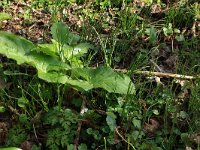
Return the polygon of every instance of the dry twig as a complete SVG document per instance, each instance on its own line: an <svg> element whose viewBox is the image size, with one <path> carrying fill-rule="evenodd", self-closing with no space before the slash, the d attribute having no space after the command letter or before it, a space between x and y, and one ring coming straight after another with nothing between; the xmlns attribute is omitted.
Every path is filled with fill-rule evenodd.
<svg viewBox="0 0 200 150"><path fill-rule="evenodd" d="M140 74L150 76L154 76L163 77L170 78L168 77L173 78L182 79L187 80L191 80L200 78L199 76L195 76L197 77L193 76L184 75L169 73L155 72L147 71L135 71L137 72L133 72L133 74Z"/></svg>
<svg viewBox="0 0 200 150"><path fill-rule="evenodd" d="M196 76L183 75L179 74L169 73L158 72L144 71L133 71L132 74L139 74L149 76L165 77L168 78L175 78L179 79L188 80L200 79L200 75ZM125 69L114 69L115 71L120 72L126 73L129 71Z"/></svg>
<svg viewBox="0 0 200 150"><path fill-rule="evenodd" d="M75 139L74 142L74 150L77 150L78 148L80 135L82 124L84 122L81 121L79 122L78 123L77 134ZM86 97L84 96L82 96L83 98L82 106L81 107L80 114L83 114L84 112L84 110L86 106Z"/></svg>

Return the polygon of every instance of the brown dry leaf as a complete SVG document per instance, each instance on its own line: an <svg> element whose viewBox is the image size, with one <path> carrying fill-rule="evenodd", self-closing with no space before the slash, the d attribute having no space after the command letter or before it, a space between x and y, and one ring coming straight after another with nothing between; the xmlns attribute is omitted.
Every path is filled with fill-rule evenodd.
<svg viewBox="0 0 200 150"><path fill-rule="evenodd" d="M199 133L195 133L190 136L190 140L194 143L198 145L200 144L200 131Z"/></svg>
<svg viewBox="0 0 200 150"><path fill-rule="evenodd" d="M6 87L6 83L1 77L0 79L0 89L5 89Z"/></svg>
<svg viewBox="0 0 200 150"><path fill-rule="evenodd" d="M139 103L143 108L146 112L147 109L147 105L145 100L141 99L140 98Z"/></svg>
<svg viewBox="0 0 200 150"><path fill-rule="evenodd" d="M37 112L35 116L31 119L31 123L36 124L40 124L41 122L42 115L43 111L41 110L38 112Z"/></svg>
<svg viewBox="0 0 200 150"><path fill-rule="evenodd" d="M179 93L178 96L179 99L183 99L187 97L189 93L188 88L184 88L184 90ZM183 89L184 85L185 87L188 82L189 81L184 80L176 79L175 82L175 83L179 84Z"/></svg>
<svg viewBox="0 0 200 150"><path fill-rule="evenodd" d="M21 143L21 149L26 150L31 150L32 146L32 143L28 141L23 141L25 142Z"/></svg>
<svg viewBox="0 0 200 150"><path fill-rule="evenodd" d="M160 64L156 66L158 67L156 68L161 68L158 70L162 70L162 72L171 73L175 72L177 67L177 62L178 58L177 54L173 54L171 50L171 47L169 45L163 44L164 45L159 45L161 46L157 49L159 50L154 51L151 55L152 59L153 62L158 63ZM154 64L153 64L154 66L156 65Z"/></svg>
<svg viewBox="0 0 200 150"><path fill-rule="evenodd" d="M159 85L164 85L161 81L160 79L162 78L155 76L155 80L158 86Z"/></svg>
<svg viewBox="0 0 200 150"><path fill-rule="evenodd" d="M184 84L185 86L186 80L184 80L176 79L175 82L176 83L180 84L183 88Z"/></svg>
<svg viewBox="0 0 200 150"><path fill-rule="evenodd" d="M175 103L181 106L183 106L183 105L188 99L190 95L190 89L194 88L193 87L193 83L192 82L188 80L178 79L173 79L176 81L174 81L178 86L179 84L180 88L177 93L177 97L174 101Z"/></svg>
<svg viewBox="0 0 200 150"><path fill-rule="evenodd" d="M169 70L171 72L175 72L175 71L177 67L177 63L178 57L176 54L174 54L170 56L165 60L166 67L167 65L167 70Z"/></svg>
<svg viewBox="0 0 200 150"><path fill-rule="evenodd" d="M151 13L161 13L162 11L161 5L157 4L153 4L151 7Z"/></svg>
<svg viewBox="0 0 200 150"><path fill-rule="evenodd" d="M143 129L145 133L146 132L149 136L154 136L155 131L160 127L160 124L156 118L152 118L148 120L150 121L147 123L145 122Z"/></svg>
<svg viewBox="0 0 200 150"><path fill-rule="evenodd" d="M136 0L132 3L136 4L136 6L144 7L145 6L145 2L142 0Z"/></svg>
<svg viewBox="0 0 200 150"><path fill-rule="evenodd" d="M65 9L63 9L63 13L67 18L71 25L75 25L76 26L81 27L83 23L83 21L79 15L78 11L82 10L81 11L84 9L82 7L77 5L78 4L72 4L70 5Z"/></svg>
<svg viewBox="0 0 200 150"><path fill-rule="evenodd" d="M7 137L8 131L8 127L6 123L4 122L0 122L0 143L6 142L5 141Z"/></svg>
<svg viewBox="0 0 200 150"><path fill-rule="evenodd" d="M9 31L13 33L18 34L34 42L39 42L44 40L46 41L50 41L50 33L48 32L50 29L51 15L42 11L35 10L34 7L28 15L26 11L28 9L27 8L31 7L31 2L26 1L28 2L24 3L18 2L11 2L10 7L5 9L4 11L8 12L12 17L12 19L2 23L1 28L5 31ZM25 17L27 16L31 17L29 18Z"/></svg>
<svg viewBox="0 0 200 150"><path fill-rule="evenodd" d="M185 150L194 150L190 147L188 146L187 145Z"/></svg>

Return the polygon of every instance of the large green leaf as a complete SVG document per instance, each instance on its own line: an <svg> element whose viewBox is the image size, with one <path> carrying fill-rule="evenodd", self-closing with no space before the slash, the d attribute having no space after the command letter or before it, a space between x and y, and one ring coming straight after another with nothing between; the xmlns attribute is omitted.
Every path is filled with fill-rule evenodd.
<svg viewBox="0 0 200 150"><path fill-rule="evenodd" d="M67 42L69 34L69 29L66 25L66 24L62 22L57 22L59 23L54 23L51 29L51 33L53 37L53 39L62 45L66 44L65 43L67 44L68 40Z"/></svg>
<svg viewBox="0 0 200 150"><path fill-rule="evenodd" d="M58 55L57 53L56 55L57 50L55 49L57 49L55 41L53 42L55 43L49 44L38 44L38 47L40 47L36 50L42 52L53 57L59 58Z"/></svg>
<svg viewBox="0 0 200 150"><path fill-rule="evenodd" d="M45 73L41 71L39 71L38 74L39 78L40 78L52 83L58 83L67 84L72 86L79 90L83 91L87 91L92 89L93 87L93 85L86 81L77 79L78 80L75 80L64 74L56 72L51 72Z"/></svg>
<svg viewBox="0 0 200 150"><path fill-rule="evenodd" d="M108 91L109 92L124 94L133 94L135 93L135 89L134 85L131 80L127 75L115 72L110 68L108 67L99 67L95 69L87 68L81 68L73 69L72 72L79 77L79 76L83 78L93 85L94 88L102 88Z"/></svg>
<svg viewBox="0 0 200 150"><path fill-rule="evenodd" d="M47 45L43 45L42 48L45 48L45 52L40 52L43 50L38 50L38 47L37 47L32 43L25 39L7 32L0 32L0 53L6 55L6 56L15 60L20 64L25 63L29 64L35 67L38 71L38 77L52 83L59 83L72 85L72 86L82 90L89 90L94 87L89 83L90 82L79 80L75 80L71 79L67 76L61 73L63 71L60 71L64 69L66 70L71 68L66 64L60 61L55 57L53 57L53 51L49 52L48 49L52 46ZM48 72L50 71L54 71L55 72Z"/></svg>
<svg viewBox="0 0 200 150"><path fill-rule="evenodd" d="M79 43L79 44L72 46L66 45L66 44L63 46L64 56L70 63L73 68L83 67L83 63L84 64L82 60L79 58L85 55L83 54L86 54L90 48L92 49L94 48L91 44L87 43Z"/></svg>
<svg viewBox="0 0 200 150"><path fill-rule="evenodd" d="M32 65L36 67L39 71L40 70L44 72L47 72L53 70L66 70L70 69L70 66L67 64L60 61L56 58L45 54L40 52L39 53L35 51L33 51L28 54L27 55L28 60L27 63Z"/></svg>
<svg viewBox="0 0 200 150"><path fill-rule="evenodd" d="M93 46L91 44L87 43L80 43L74 46L64 45L63 48L65 58L67 58L69 60L75 58L73 57L79 58L88 52L89 48L91 48L92 50Z"/></svg>
<svg viewBox="0 0 200 150"><path fill-rule="evenodd" d="M93 88L93 85L86 81L80 80L74 80L67 76L61 73L64 69L66 70L71 69L68 65L58 60L57 57L54 57L53 50L49 50L51 47L51 45L39 45L43 48L40 51L40 48L36 46L32 43L25 39L10 33L4 32L0 32L0 53L5 55L10 58L16 60L18 64L26 63L31 65L35 67L38 71L38 77L45 80L49 82L56 83L68 84L78 89L87 91Z"/></svg>
<svg viewBox="0 0 200 150"><path fill-rule="evenodd" d="M109 92L111 92L123 94L133 94L135 91L134 85L133 84L129 77L127 75L115 72L110 68L106 67L100 67L95 70L94 69L94 73L90 81L96 89L97 88L103 88Z"/></svg>
<svg viewBox="0 0 200 150"><path fill-rule="evenodd" d="M69 28L66 24L62 22L57 22L59 23L54 23L51 29L51 33L53 37L54 40L58 42L58 43L62 45L66 44L72 46L70 45L74 45L78 44L79 40L80 40L80 36L73 33L69 32Z"/></svg>
<svg viewBox="0 0 200 150"><path fill-rule="evenodd" d="M22 150L22 149L14 147L11 147L7 148L0 148L2 150Z"/></svg>
<svg viewBox="0 0 200 150"><path fill-rule="evenodd" d="M89 49L93 49L94 48L93 45L92 45L88 43L81 43L77 44L76 46L74 46L72 54L72 58L73 56L80 57L87 53Z"/></svg>
<svg viewBox="0 0 200 150"><path fill-rule="evenodd" d="M17 61L18 64L26 63L31 65L44 72L47 72L51 70L59 70L63 69L67 70L70 69L70 66L58 60L58 58L50 56L37 50L40 48L38 47L31 42L21 37L15 35L11 33L4 32L0 32L0 53L5 55L9 58L11 58Z"/></svg>
<svg viewBox="0 0 200 150"><path fill-rule="evenodd" d="M18 64L26 63L31 65L35 67L38 71L38 77L52 83L58 83L67 84L72 86L80 90L85 90L85 91L89 90L93 88L102 88L110 92L118 93L123 94L134 94L135 90L134 86L131 80L127 75L115 72L111 68L105 67L99 67L95 69L91 68L72 68L67 64L59 60L55 52L54 56L54 46L51 50L51 45L47 45L39 46L35 45L31 42L21 37L5 32L0 32L0 53L5 55L10 58L16 60ZM89 47L83 43L84 44L79 44L71 51L73 54L75 49L76 51L75 57L77 55L77 59L73 59L72 55L71 63L75 63L74 60L80 61L78 57L86 53ZM64 70L72 70L72 78L64 74ZM71 66L82 66L76 63L76 65ZM84 80L80 80L81 77Z"/></svg>
<svg viewBox="0 0 200 150"><path fill-rule="evenodd" d="M114 130L116 127L116 118L117 118L115 114L112 112L107 112L107 114L106 121L111 131L115 131Z"/></svg>
<svg viewBox="0 0 200 150"><path fill-rule="evenodd" d="M25 39L15 35L11 33L5 32L0 32L0 53L5 55L9 58L15 59L19 65L20 64L28 61L27 57L24 56L29 53L31 51L37 47L31 42Z"/></svg>

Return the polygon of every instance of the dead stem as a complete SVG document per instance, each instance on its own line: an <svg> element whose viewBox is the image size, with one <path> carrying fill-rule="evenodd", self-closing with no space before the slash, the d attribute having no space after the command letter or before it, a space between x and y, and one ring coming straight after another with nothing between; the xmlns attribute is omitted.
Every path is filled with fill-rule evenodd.
<svg viewBox="0 0 200 150"><path fill-rule="evenodd" d="M84 122L81 121L77 123L79 124L78 125L76 137L74 141L74 150L77 150L78 148L80 135L82 124ZM84 96L82 96L83 99L81 108L80 112L81 116L84 112L84 110L86 106L86 97Z"/></svg>
<svg viewBox="0 0 200 150"><path fill-rule="evenodd" d="M185 75L170 73L159 72L143 71L133 71L132 74L139 74L149 76L165 77L168 78L175 78L179 79L188 80L200 79L200 76L193 76ZM113 69L118 72L122 72L124 73L128 72L128 70L124 69Z"/></svg>

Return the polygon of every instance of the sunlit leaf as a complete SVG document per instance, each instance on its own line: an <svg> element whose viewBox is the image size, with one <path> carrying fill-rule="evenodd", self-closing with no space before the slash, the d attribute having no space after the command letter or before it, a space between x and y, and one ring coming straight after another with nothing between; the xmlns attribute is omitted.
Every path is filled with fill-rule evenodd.
<svg viewBox="0 0 200 150"><path fill-rule="evenodd" d="M27 63L30 64L35 67L39 70L41 70L45 72L47 72L53 70L66 70L70 69L70 66L67 64L60 61L54 57L48 55L42 54L44 53L39 53L35 51L30 52L27 56Z"/></svg>
<svg viewBox="0 0 200 150"><path fill-rule="evenodd" d="M36 46L31 42L21 37L15 35L11 33L5 32L0 32L0 44L1 50L0 48L0 53L5 55L9 58L11 58L16 60L18 64L20 64L24 63L28 61L28 58L26 57L25 56L32 50L36 48Z"/></svg>
<svg viewBox="0 0 200 150"><path fill-rule="evenodd" d="M4 106L0 106L0 113L2 113L6 111L5 107Z"/></svg>
<svg viewBox="0 0 200 150"><path fill-rule="evenodd" d="M93 85L86 81L82 80L76 80L72 79L68 76L64 74L55 72L49 72L47 73L40 71L38 73L39 78L40 78L52 83L58 83L67 84L72 86L78 89L84 91L82 90L87 91L93 88Z"/></svg>
<svg viewBox="0 0 200 150"><path fill-rule="evenodd" d="M111 68L105 67L99 67L95 69L93 68L82 68L76 69L71 67L83 67L83 62L78 58L86 53L91 46L90 44L86 43L79 44L73 47L69 46L70 50L68 48L69 55L68 55L70 66L66 63L60 61L56 55L55 50L55 46L46 44L47 45L40 45L38 46L27 40L18 36L8 33L4 32L0 32L0 47L1 45L0 53L5 55L9 58L16 60L18 64L26 63L36 68L38 72L38 77L49 82L53 83L57 83L66 84L71 86L79 90L83 90L87 91L93 88L102 88L110 92L124 94L134 94L135 90L134 86L131 80L127 75L120 73L114 72ZM70 77L63 73L65 69L72 72L72 76ZM63 24L57 25L62 27L60 28L64 28ZM66 35L60 35L64 38ZM54 35L54 38L59 38ZM62 32L67 32L66 30Z"/></svg>
<svg viewBox="0 0 200 150"><path fill-rule="evenodd" d="M76 56L80 57L84 55L83 54L87 53L89 48L91 48L92 50L93 46L91 44L87 43L81 43L77 44L76 46L74 46L73 50L72 55L78 57Z"/></svg>
<svg viewBox="0 0 200 150"><path fill-rule="evenodd" d="M180 30L176 28L174 29L174 33L180 33Z"/></svg>
<svg viewBox="0 0 200 150"><path fill-rule="evenodd" d="M103 88L109 92L119 93L124 94L133 94L135 89L133 84L129 77L123 74L118 73L113 71L111 68L104 67L100 67L95 70L94 69L94 73L90 81L94 86L96 88Z"/></svg>
<svg viewBox="0 0 200 150"><path fill-rule="evenodd" d="M79 58L88 52L89 48L93 49L93 46L91 44L87 43L80 43L74 46L70 46L65 44L63 47L64 54L65 58L67 58L69 60L75 58L73 57Z"/></svg>
<svg viewBox="0 0 200 150"><path fill-rule="evenodd" d="M174 38L176 38L176 40L180 42L185 41L185 39L183 35L178 35Z"/></svg>
<svg viewBox="0 0 200 150"><path fill-rule="evenodd" d="M41 70L44 72L46 72L52 70L58 70L63 69L65 70L70 69L70 66L60 61L56 58L41 52L37 52L38 47L31 42L23 38L10 33L4 32L0 32L0 47L1 45L0 53L5 55L9 58L11 58L17 61L18 64L27 63L37 68L35 69Z"/></svg>
<svg viewBox="0 0 200 150"><path fill-rule="evenodd" d="M76 74L80 76L91 83L92 84L94 88L102 88L108 91L109 92L124 94L133 94L135 93L135 89L134 85L131 80L127 75L118 73L113 71L111 68L107 67L99 67L95 69L85 68L73 69L72 71Z"/></svg>
<svg viewBox="0 0 200 150"><path fill-rule="evenodd" d="M8 13L2 12L0 14L0 21L7 20L11 19L12 18Z"/></svg>
<svg viewBox="0 0 200 150"><path fill-rule="evenodd" d="M55 44L54 43L52 44L38 44L39 48L36 50L42 52L53 57L58 57L58 55L56 55L57 49L56 51L57 48Z"/></svg>
<svg viewBox="0 0 200 150"><path fill-rule="evenodd" d="M22 150L22 149L14 147L11 147L7 148L1 148L1 150Z"/></svg>
<svg viewBox="0 0 200 150"><path fill-rule="evenodd" d="M29 102L25 97L22 97L18 99L18 106L22 108L25 108L26 106Z"/></svg>

